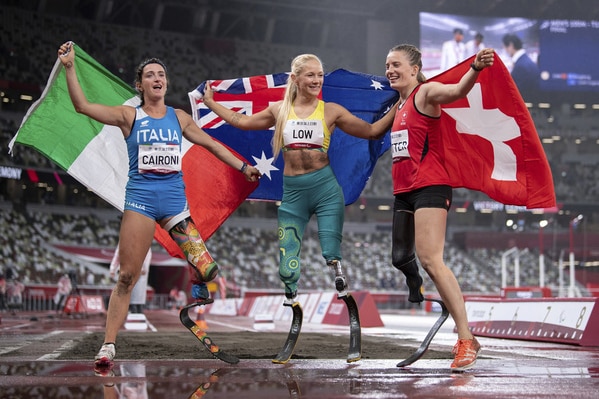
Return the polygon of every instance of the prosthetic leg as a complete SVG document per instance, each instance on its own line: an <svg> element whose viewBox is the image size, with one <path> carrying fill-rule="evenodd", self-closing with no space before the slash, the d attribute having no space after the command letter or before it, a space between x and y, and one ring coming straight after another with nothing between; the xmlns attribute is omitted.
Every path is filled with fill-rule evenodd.
<svg viewBox="0 0 599 399"><path fill-rule="evenodd" d="M169 234L182 250L190 267L194 273L196 282L208 282L214 279L218 273L218 266L208 251L205 244L198 231L190 215L189 211L185 211L180 214L172 218L163 228L169 232Z"/></svg>
<svg viewBox="0 0 599 399"><path fill-rule="evenodd" d="M222 351L212 340L207 334L206 331L198 326L195 321L190 318L188 312L192 307L207 305L213 302L213 299L209 298L209 293L205 283L212 280L216 277L218 270L218 266L209 253L190 215L189 211L185 211L171 219L164 227L182 250L192 271L192 281L193 285L192 290L192 296L196 301L182 308L179 315L182 323L204 346L214 357L231 364L235 364L239 362L238 358Z"/></svg>
<svg viewBox="0 0 599 399"><path fill-rule="evenodd" d="M214 357L230 364L235 364L239 362L239 358L223 351L213 341L208 335L205 330L201 329L196 323L195 321L190 318L188 313L190 308L197 306L200 302L196 302L182 308L179 315L182 323L203 345ZM206 305L212 303L214 299L208 298L201 302L202 305Z"/></svg>
<svg viewBox="0 0 599 399"><path fill-rule="evenodd" d="M354 298L347 291L348 286L346 277L343 273L339 260L327 261L327 265L333 269L335 276L334 280L336 289L338 292L338 299L342 299L347 306L350 326L350 341L347 361L348 363L357 361L361 359L361 331L358 308ZM271 361L274 363L283 364L288 362L292 355L301 331L303 316L303 311L300 304L297 300L297 292L287 293L286 291L285 295L286 299L282 305L291 307L293 314L290 330L286 341L283 347L276 357Z"/></svg>
<svg viewBox="0 0 599 399"><path fill-rule="evenodd" d="M290 360L299 337L301 330L303 318L303 311L301 306L297 299L297 292L290 293L285 293L286 298L283 304L283 306L291 307L293 314L290 330L282 349L272 361L273 363L284 364Z"/></svg>
<svg viewBox="0 0 599 399"><path fill-rule="evenodd" d="M406 284L409 290L408 301L414 303L420 303L424 301L424 297L422 293L422 288L423 280L419 273L419 269L416 258L415 249L415 239L414 232L415 228L414 215L412 212L402 211L395 211L393 216L392 247L392 265L406 276Z"/></svg>
<svg viewBox="0 0 599 399"><path fill-rule="evenodd" d="M201 306L197 306L197 313L195 322L198 327L203 330L208 330L208 325L206 321L205 314L205 308Z"/></svg>
<svg viewBox="0 0 599 399"><path fill-rule="evenodd" d="M361 330L358 307L352 295L347 291L348 287L347 278L343 273L340 261L337 260L327 261L327 265L333 270L335 277L334 281L336 290L338 291L337 299L342 299L346 304L348 311L350 331L350 337L349 350L347 360L348 363L357 361L361 359Z"/></svg>
<svg viewBox="0 0 599 399"><path fill-rule="evenodd" d="M426 352L432 340L446 320L449 316L449 312L443 301L429 298L427 298L424 300L438 303L442 309L441 314L433 326L429 331L427 335L424 340L419 347L411 356L397 364L397 367L405 367L410 365L420 359Z"/></svg>
<svg viewBox="0 0 599 399"><path fill-rule="evenodd" d="M414 216L412 212L402 211L395 211L393 216L392 247L392 264L405 275L407 285L409 290L408 301L412 303L416 303L420 304L424 301L429 301L438 303L442 310L441 314L431 329L418 349L408 358L397 364L397 367L404 367L413 363L422 357L425 353L434 337L448 317L449 313L444 303L440 300L424 298L422 285L424 281L420 275L415 252L414 220Z"/></svg>

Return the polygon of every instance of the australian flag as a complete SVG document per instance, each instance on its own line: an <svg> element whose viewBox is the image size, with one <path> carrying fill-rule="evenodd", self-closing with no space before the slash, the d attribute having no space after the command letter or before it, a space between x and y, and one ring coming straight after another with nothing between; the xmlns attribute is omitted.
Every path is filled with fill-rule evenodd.
<svg viewBox="0 0 599 399"><path fill-rule="evenodd" d="M189 94L193 117L197 124L213 137L234 150L257 167L263 175L257 188L249 195L248 199L276 201L281 200L283 181L283 156L278 156L275 162L272 152L271 145L274 129L262 131L245 131L237 129L225 122L203 104L202 99L205 81ZM397 92L388 86L387 78L339 69L325 75L321 97L326 102L332 102L342 105L355 115L371 123L379 119L391 108L398 98ZM372 173L378 159L390 146L389 134L379 140L368 140L356 138L345 133L338 129L334 130L328 152L332 168L344 192L346 206L358 199ZM210 81L215 101L237 112L249 115L259 112L283 97L289 73L279 73L234 79Z"/></svg>

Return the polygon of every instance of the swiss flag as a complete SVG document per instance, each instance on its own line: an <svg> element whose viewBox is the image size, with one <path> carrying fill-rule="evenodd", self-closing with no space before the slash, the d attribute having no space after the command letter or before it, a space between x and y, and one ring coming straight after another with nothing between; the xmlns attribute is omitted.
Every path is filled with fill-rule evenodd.
<svg viewBox="0 0 599 399"><path fill-rule="evenodd" d="M544 150L529 112L509 72L497 54L493 66L485 68L479 75L476 83L467 97L443 106L441 121L444 137L445 165L451 179L452 187L463 187L484 192L490 197L504 204L524 206L529 209L556 207L556 201L552 175ZM429 80L446 83L457 83L468 70L475 56L473 56L453 68Z"/></svg>

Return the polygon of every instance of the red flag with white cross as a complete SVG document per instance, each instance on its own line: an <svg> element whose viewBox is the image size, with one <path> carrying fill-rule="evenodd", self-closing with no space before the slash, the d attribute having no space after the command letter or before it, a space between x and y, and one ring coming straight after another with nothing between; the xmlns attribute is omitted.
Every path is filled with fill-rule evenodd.
<svg viewBox="0 0 599 399"><path fill-rule="evenodd" d="M530 209L556 207L556 201L552 174L543 148L531 116L509 72L497 55L493 66L485 68L479 75L473 88L466 97L443 106L442 121L445 166L452 180L451 185L480 191L503 204L525 206ZM457 83L470 67L473 56L449 70L430 79L444 83Z"/></svg>

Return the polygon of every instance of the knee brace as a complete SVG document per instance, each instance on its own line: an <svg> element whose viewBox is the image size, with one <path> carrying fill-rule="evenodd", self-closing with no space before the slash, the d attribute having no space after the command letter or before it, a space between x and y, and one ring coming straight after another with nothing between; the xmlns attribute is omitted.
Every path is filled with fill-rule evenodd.
<svg viewBox="0 0 599 399"><path fill-rule="evenodd" d="M194 272L195 282L207 282L213 280L216 276L218 272L218 266L209 253L204 242L199 233L188 211L186 211L174 217L165 225L165 229L182 250L188 263L192 268Z"/></svg>

